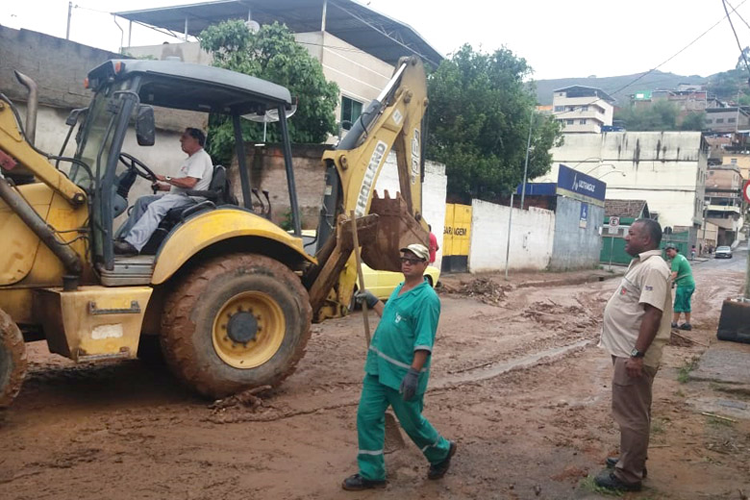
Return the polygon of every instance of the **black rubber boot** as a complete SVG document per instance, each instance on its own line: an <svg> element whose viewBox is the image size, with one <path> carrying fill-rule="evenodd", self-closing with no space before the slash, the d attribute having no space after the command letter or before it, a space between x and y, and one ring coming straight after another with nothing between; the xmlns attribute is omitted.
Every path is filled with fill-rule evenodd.
<svg viewBox="0 0 750 500"><path fill-rule="evenodd" d="M342 489L349 491L360 491L370 489L385 488L386 484L386 480L378 481L366 479L357 473L345 479L342 483Z"/></svg>
<svg viewBox="0 0 750 500"><path fill-rule="evenodd" d="M443 478L446 473L449 470L452 456L455 454L457 447L456 443L451 441L449 450L447 458L442 461L436 464L431 465L428 474L428 479L435 480Z"/></svg>
<svg viewBox="0 0 750 500"><path fill-rule="evenodd" d="M607 457L606 462L605 461L607 468L614 468L619 460L619 457ZM643 474L643 479L647 478L647 469L644 465Z"/></svg>

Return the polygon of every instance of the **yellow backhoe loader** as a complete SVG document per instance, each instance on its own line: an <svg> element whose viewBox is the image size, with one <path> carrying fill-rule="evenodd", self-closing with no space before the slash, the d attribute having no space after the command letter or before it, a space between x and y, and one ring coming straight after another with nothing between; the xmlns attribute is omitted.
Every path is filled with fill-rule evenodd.
<svg viewBox="0 0 750 500"><path fill-rule="evenodd" d="M399 248L411 242L427 243L428 235L421 213L423 170L423 118L427 105L425 73L420 60L402 57L390 82L378 98L369 105L337 147L323 156L326 167L326 191L313 253L303 246L286 112L293 102L287 89L273 83L218 68L171 61L111 60L91 70L85 84L94 94L88 107L70 112L68 135L58 156L40 151L33 145L34 92L30 93L25 131L18 110L4 94L0 94L0 390L0 407L9 405L20 389L26 369L25 342L45 339L51 351L77 361L136 357L152 339L158 339L164 358L178 378L204 396L216 398L256 386L277 384L292 372L303 355L312 323L346 314L356 279L352 264L353 236L348 216L353 210L364 260L374 269L399 270ZM224 167L216 166L209 190L194 193L196 204L171 210L139 256L123 256L114 254L115 220L134 201L127 198L136 176L154 181L155 173L122 145L152 146L155 141L155 113L166 109L229 115L234 125L236 154L241 183L242 204L233 198ZM291 234L255 211L240 127L242 115L263 114L269 109L278 112L293 225ZM390 150L397 152L401 194L392 199L375 195L375 182ZM68 157L62 155L71 136L75 141L75 155ZM19 75L28 87L34 85L27 77Z"/></svg>

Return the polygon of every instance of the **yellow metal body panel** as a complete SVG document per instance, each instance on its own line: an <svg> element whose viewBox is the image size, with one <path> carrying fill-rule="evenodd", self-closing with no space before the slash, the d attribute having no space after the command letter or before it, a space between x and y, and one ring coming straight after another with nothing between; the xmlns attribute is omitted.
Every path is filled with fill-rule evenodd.
<svg viewBox="0 0 750 500"><path fill-rule="evenodd" d="M443 245L443 256L469 256L471 231L472 207L468 205L452 204L446 204L446 210Z"/></svg>
<svg viewBox="0 0 750 500"><path fill-rule="evenodd" d="M175 233L171 235L158 254L151 284L157 285L163 283L179 269L186 262L197 253L215 243L233 238L251 236L269 239L280 243L294 250L302 257L310 262L315 263L314 259L305 253L301 238L296 238L266 219L245 211L234 209L218 209L203 213L189 220L177 229Z"/></svg>
<svg viewBox="0 0 750 500"><path fill-rule="evenodd" d="M23 139L18 128L15 117L9 105L4 102L0 102L0 149L15 159L20 164L13 169L20 172L33 174L39 180L61 195L68 202L78 205L84 204L86 197L85 191L72 182L62 173L49 163L46 158L38 153Z"/></svg>
<svg viewBox="0 0 750 500"><path fill-rule="evenodd" d="M14 321L20 323L34 324L39 322L33 317L31 296L33 288L53 287L61 285L65 271L61 262L20 219L5 203L0 200L0 233L3 239L0 254L0 307L13 317ZM60 195L41 182L19 186L18 190L40 216L58 232L59 241L71 241L79 236L78 228L87 230L88 209L86 205L73 206ZM86 259L86 243L82 238L69 245L81 258L84 270L81 282L85 284L93 284L95 280L89 263Z"/></svg>
<svg viewBox="0 0 750 500"><path fill-rule="evenodd" d="M153 289L147 286L131 287L118 287L84 286L75 291L65 292L60 288L39 289L34 294L34 313L40 318L50 350L77 361L83 359L103 357L136 357L143 319Z"/></svg>

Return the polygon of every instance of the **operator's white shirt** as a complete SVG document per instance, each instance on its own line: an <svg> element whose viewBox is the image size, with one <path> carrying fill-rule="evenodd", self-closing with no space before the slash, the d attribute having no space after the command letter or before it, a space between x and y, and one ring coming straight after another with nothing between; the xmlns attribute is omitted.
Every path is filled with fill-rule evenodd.
<svg viewBox="0 0 750 500"><path fill-rule="evenodd" d="M206 151L202 148L186 159L182 164L179 170L179 174L178 178L192 177L199 180L191 190L207 190L211 183L213 172L213 165L210 157ZM171 186L170 193L176 194L188 191L188 189L182 188L175 186Z"/></svg>

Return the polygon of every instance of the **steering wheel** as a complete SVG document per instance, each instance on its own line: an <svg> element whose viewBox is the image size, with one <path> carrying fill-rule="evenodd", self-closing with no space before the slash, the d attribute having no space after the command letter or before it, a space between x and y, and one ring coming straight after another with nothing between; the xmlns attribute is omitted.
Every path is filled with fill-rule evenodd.
<svg viewBox="0 0 750 500"><path fill-rule="evenodd" d="M135 172L139 176L151 181L152 183L157 181L156 174L145 164L130 154L122 152L119 156L119 161L123 163L128 168Z"/></svg>

